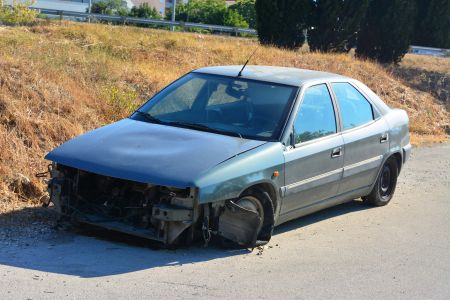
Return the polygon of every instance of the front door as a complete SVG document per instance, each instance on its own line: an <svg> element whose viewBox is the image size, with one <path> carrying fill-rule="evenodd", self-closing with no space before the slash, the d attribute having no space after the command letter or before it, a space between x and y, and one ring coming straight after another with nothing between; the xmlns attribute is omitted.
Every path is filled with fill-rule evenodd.
<svg viewBox="0 0 450 300"><path fill-rule="evenodd" d="M338 128L336 120L335 107L326 84L319 84L306 89L294 123L294 147L288 149L284 152L285 160L285 185L282 189L284 198L281 209L281 215L289 213L295 215L295 211L332 197L337 194L343 168L343 138L338 132Z"/></svg>

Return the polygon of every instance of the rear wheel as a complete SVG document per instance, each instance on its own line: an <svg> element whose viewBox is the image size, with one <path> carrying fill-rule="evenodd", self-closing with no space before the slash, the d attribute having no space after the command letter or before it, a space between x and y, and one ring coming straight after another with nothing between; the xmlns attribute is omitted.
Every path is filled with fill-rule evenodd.
<svg viewBox="0 0 450 300"><path fill-rule="evenodd" d="M378 177L375 185L372 190L370 194L362 198L365 203L375 206L383 206L388 204L392 198L394 194L396 186L398 174L398 167L396 159L394 157L390 157L384 164Z"/></svg>

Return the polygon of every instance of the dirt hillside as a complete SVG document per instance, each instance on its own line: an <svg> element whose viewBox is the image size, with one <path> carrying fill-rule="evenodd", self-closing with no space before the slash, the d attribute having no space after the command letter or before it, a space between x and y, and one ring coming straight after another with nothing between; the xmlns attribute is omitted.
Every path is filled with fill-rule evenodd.
<svg viewBox="0 0 450 300"><path fill-rule="evenodd" d="M43 191L44 185L34 178L35 173L46 169L47 162L42 159L46 152L70 138L97 127L126 116L154 93L179 76L195 68L212 65L242 64L256 46L256 40L185 33L172 33L167 31L96 24L85 24L68 22L50 23L32 27L0 27L0 213L24 206L34 205L45 195ZM261 47L251 63L295 67L333 72L353 77L365 83L383 98L389 105L406 109L410 117L414 141L445 139L450 121L449 89L450 59L442 59L407 56L399 67L386 67L367 61L356 60L351 54L336 55L282 50L270 47Z"/></svg>

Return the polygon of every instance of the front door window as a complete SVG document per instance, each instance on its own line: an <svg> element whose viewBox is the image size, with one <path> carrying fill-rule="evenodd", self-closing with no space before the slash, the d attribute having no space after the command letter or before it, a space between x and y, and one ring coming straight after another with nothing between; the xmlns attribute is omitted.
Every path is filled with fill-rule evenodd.
<svg viewBox="0 0 450 300"><path fill-rule="evenodd" d="M294 124L295 140L295 144L297 144L315 139L336 133L337 131L335 114L330 94L326 85L324 84L314 86L310 87L306 90L297 116Z"/></svg>

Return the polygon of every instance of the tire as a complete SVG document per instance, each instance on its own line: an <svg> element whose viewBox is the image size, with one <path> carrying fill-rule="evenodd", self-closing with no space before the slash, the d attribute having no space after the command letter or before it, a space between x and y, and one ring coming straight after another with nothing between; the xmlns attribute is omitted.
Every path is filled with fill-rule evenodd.
<svg viewBox="0 0 450 300"><path fill-rule="evenodd" d="M260 188L256 187L250 189L242 194L240 198L236 202L236 204L241 205L246 208L253 210L249 204L246 205L244 201L253 202L257 208L256 211L263 210L259 214L263 216L263 221L258 233L257 238L255 245L248 245L248 247L252 247L259 246L267 244L270 240L273 232L274 224L274 208L272 200L267 192ZM241 248L243 247L231 241L221 237L221 243L222 247L229 248Z"/></svg>
<svg viewBox="0 0 450 300"><path fill-rule="evenodd" d="M248 195L253 196L260 202L263 208L264 212L264 218L263 223L257 237L257 244L260 245L267 244L270 240L273 232L274 224L274 206L272 200L267 192L260 188L254 188L249 191ZM241 198L245 197L245 193Z"/></svg>
<svg viewBox="0 0 450 300"><path fill-rule="evenodd" d="M362 197L364 203L374 206L383 206L388 204L392 198L394 194L397 182L399 168L395 157L390 157L384 164L382 168L375 184L370 194L366 196Z"/></svg>

